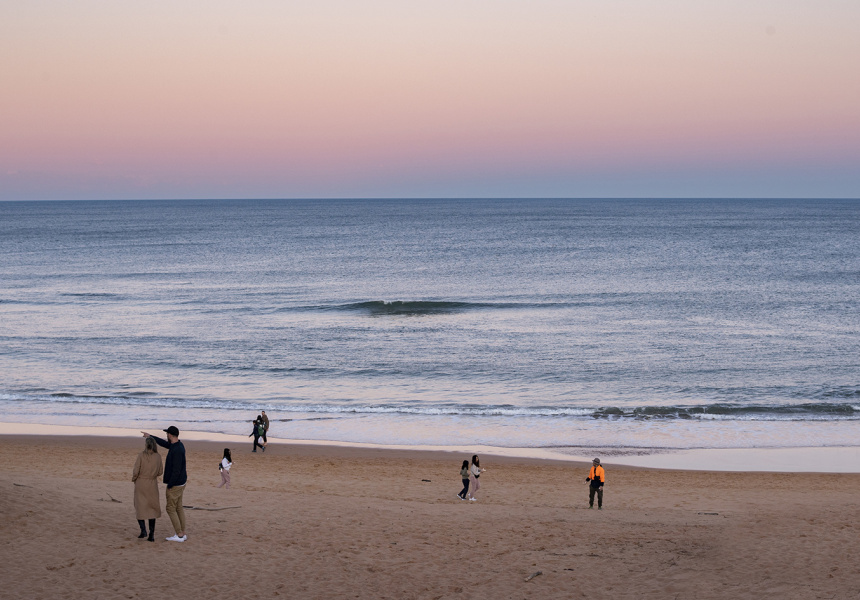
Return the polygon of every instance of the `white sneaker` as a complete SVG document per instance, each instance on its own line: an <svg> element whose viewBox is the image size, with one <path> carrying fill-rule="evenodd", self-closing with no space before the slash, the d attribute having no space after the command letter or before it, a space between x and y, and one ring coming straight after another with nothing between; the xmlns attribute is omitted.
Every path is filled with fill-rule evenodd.
<svg viewBox="0 0 860 600"><path fill-rule="evenodd" d="M166 538L166 541L183 542L188 538L186 536L180 537L178 535L174 535Z"/></svg>
<svg viewBox="0 0 860 600"><path fill-rule="evenodd" d="M477 501L477 498L473 498L475 497L468 499L471 501Z"/></svg>

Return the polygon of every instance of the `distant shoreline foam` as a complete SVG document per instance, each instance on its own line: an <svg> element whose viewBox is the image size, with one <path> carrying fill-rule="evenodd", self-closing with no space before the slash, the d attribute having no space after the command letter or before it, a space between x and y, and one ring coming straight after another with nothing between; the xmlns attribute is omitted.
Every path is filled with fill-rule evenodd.
<svg viewBox="0 0 860 600"><path fill-rule="evenodd" d="M384 450L471 453L502 457L587 462L596 453L604 457L607 465L613 464L646 468L703 471L783 472L792 473L860 473L860 447L755 448L673 450L661 449L624 449L614 448L604 451L599 449L589 454L568 453L559 448L505 448L490 446L407 446L312 440L272 439L269 443L380 449ZM0 435L54 436L139 437L141 431L128 428L94 427L0 422ZM246 436L186 430L181 435L183 439L193 441L229 442L237 444L250 444Z"/></svg>
<svg viewBox="0 0 860 600"><path fill-rule="evenodd" d="M766 421L789 420L860 420L860 402L854 401L860 394L855 388L832 391L830 395L845 398L842 402L817 401L777 404L752 404L742 405L716 402L701 404L650 406L517 406L506 404L483 405L464 403L424 403L417 405L385 403L308 403L276 404L281 413L358 414L390 414L444 416L558 417L586 419L645 420L751 420ZM65 392L38 394L0 393L0 401L15 401L122 406L139 406L190 409L214 409L228 411L248 411L249 403L218 399L196 399L160 397L154 392L138 392L125 395L81 395Z"/></svg>

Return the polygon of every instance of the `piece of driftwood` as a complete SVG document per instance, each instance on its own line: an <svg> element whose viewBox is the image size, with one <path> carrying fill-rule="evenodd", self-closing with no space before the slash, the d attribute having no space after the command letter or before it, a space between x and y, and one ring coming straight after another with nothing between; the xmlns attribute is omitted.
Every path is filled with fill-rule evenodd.
<svg viewBox="0 0 860 600"><path fill-rule="evenodd" d="M118 503L122 503L122 501L114 498L108 493L106 493L110 499L110 501Z"/></svg>
<svg viewBox="0 0 860 600"><path fill-rule="evenodd" d="M33 487L28 485L23 484L13 483L13 486L24 487L29 487L27 488Z"/></svg>
<svg viewBox="0 0 860 600"><path fill-rule="evenodd" d="M525 582L527 582L538 576L542 574L542 571L537 571L525 578Z"/></svg>
<svg viewBox="0 0 860 600"><path fill-rule="evenodd" d="M241 506L215 507L217 508L204 507L190 506L183 505L183 508L191 510L219 511L229 509L241 508Z"/></svg>
<svg viewBox="0 0 860 600"><path fill-rule="evenodd" d="M422 482L431 482L431 480L427 479L422 479Z"/></svg>

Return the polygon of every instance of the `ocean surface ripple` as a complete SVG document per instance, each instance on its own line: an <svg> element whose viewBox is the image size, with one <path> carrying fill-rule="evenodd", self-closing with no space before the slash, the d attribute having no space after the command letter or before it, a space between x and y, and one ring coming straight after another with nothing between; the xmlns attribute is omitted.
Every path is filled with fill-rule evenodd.
<svg viewBox="0 0 860 600"><path fill-rule="evenodd" d="M860 235L860 202L831 200L419 200L47 202L0 202L0 403L4 421L140 427L175 422L187 428L242 434L261 407L266 409L281 437L414 445L663 448L860 445Z"/></svg>

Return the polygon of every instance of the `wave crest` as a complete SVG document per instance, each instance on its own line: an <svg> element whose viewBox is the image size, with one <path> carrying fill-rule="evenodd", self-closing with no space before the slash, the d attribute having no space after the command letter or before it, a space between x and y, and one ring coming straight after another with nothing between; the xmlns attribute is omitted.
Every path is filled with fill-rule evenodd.
<svg viewBox="0 0 860 600"><path fill-rule="evenodd" d="M462 312L468 310L498 307L501 305L495 304L462 302L458 301L434 301L423 300L419 301L368 301L341 305L335 308L340 310L364 312L373 316L392 315L421 315L444 314Z"/></svg>
<svg viewBox="0 0 860 600"><path fill-rule="evenodd" d="M309 402L277 400L264 401L274 413L302 413L336 415L364 415L383 414L411 416L488 417L513 418L557 418L579 420L658 421L662 420L731 421L799 421L860 420L860 405L850 402L826 402L795 404L757 405L709 404L710 405L620 407L616 406L517 406L505 404L489 405L459 403L385 404L338 402ZM0 394L0 402L18 403L37 402L60 404L85 404L161 408L173 408L181 410L206 409L247 412L255 410L261 402L257 400L229 400L214 398L186 398L162 397L153 392L139 391L130 394L104 395L77 395L65 392L45 394Z"/></svg>

